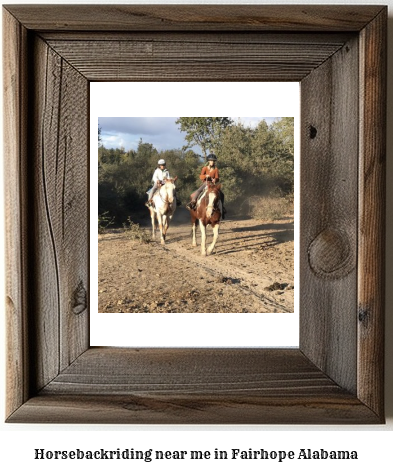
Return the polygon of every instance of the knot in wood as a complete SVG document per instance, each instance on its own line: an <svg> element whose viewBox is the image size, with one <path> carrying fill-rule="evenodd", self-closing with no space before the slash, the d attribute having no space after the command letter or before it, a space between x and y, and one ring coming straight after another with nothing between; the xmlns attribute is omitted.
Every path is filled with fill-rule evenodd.
<svg viewBox="0 0 393 474"><path fill-rule="evenodd" d="M354 252L352 250L350 240L345 232L332 228L328 228L319 233L316 237L310 244L308 250L309 264L314 273L321 277L332 279L338 279L350 273L355 266Z"/></svg>
<svg viewBox="0 0 393 474"><path fill-rule="evenodd" d="M73 313L77 315L81 313L86 309L87 305L87 293L85 288L82 282L79 282L79 283L73 295Z"/></svg>
<svg viewBox="0 0 393 474"><path fill-rule="evenodd" d="M310 125L309 128L310 135L310 139L312 139L316 138L317 134L317 130L314 126Z"/></svg>
<svg viewBox="0 0 393 474"><path fill-rule="evenodd" d="M362 327L366 327L368 326L368 322L370 318L370 312L367 308L359 307L358 313L358 317L359 323L360 323L364 326Z"/></svg>

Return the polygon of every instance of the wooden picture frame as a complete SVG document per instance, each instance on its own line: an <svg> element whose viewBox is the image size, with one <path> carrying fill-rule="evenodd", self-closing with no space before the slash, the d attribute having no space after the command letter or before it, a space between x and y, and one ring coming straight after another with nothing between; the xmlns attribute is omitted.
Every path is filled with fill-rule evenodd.
<svg viewBox="0 0 393 474"><path fill-rule="evenodd" d="M384 422L383 378L384 332L384 244L386 53L387 6L340 6L144 5L10 5L3 8L6 206L7 278L7 421L17 423L73 423L324 424L376 424ZM301 85L301 156L300 335L299 349L139 349L90 347L88 303L89 273L88 247L89 85L89 81L299 81Z"/></svg>

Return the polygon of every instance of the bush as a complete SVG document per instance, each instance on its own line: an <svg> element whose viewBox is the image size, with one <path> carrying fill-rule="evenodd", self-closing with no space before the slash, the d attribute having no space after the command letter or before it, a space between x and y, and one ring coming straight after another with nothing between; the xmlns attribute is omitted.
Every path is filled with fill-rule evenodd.
<svg viewBox="0 0 393 474"><path fill-rule="evenodd" d="M101 234L105 233L108 227L114 224L114 219L113 217L109 217L108 212L104 212L103 214L99 214L98 217L98 233Z"/></svg>
<svg viewBox="0 0 393 474"><path fill-rule="evenodd" d="M147 243L151 242L151 237L149 232L145 230L140 228L139 224L135 223L128 216L127 222L122 224L125 232L126 237L134 241L138 241L141 243Z"/></svg>
<svg viewBox="0 0 393 474"><path fill-rule="evenodd" d="M293 199L289 196L278 196L273 194L265 197L257 197L250 199L250 215L254 218L264 220L277 220L290 217L293 217Z"/></svg>

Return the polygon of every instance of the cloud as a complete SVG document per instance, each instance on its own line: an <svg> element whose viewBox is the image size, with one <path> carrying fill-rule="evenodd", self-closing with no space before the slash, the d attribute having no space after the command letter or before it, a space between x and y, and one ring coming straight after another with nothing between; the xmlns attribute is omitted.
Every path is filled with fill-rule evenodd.
<svg viewBox="0 0 393 474"><path fill-rule="evenodd" d="M159 151L173 149L180 149L186 144L185 139L185 133L180 131L176 123L177 117L100 117L98 121L101 128L101 137L104 146L108 148L119 148L123 147L127 151L131 149L136 150L140 139L146 143L150 143ZM269 124L277 118L252 117L230 117L236 122L240 122L247 126L251 126L255 127L262 119L266 119ZM196 153L200 153L200 149L195 149Z"/></svg>
<svg viewBox="0 0 393 474"><path fill-rule="evenodd" d="M99 123L103 130L110 132L115 132L133 135L136 134L141 134L149 136L154 136L166 133L173 132L177 125L174 123L177 118L147 117L99 117Z"/></svg>
<svg viewBox="0 0 393 474"><path fill-rule="evenodd" d="M144 142L152 143L156 149L161 150L177 148L181 148L185 143L184 138L185 134L181 132L175 122L178 117L100 117L99 122L102 132L102 139L104 146L119 147L119 143L122 142L125 149L136 149L140 140ZM117 141L113 138L117 136Z"/></svg>
<svg viewBox="0 0 393 474"><path fill-rule="evenodd" d="M278 119L278 117L231 117L234 122L237 123L242 123L243 125L255 128L259 124L261 120L265 120L267 123L269 125Z"/></svg>

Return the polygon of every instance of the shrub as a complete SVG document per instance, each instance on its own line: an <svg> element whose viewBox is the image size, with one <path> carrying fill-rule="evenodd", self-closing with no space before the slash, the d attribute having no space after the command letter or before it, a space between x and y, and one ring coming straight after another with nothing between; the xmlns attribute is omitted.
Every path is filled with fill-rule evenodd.
<svg viewBox="0 0 393 474"><path fill-rule="evenodd" d="M277 220L290 217L293 217L293 200L288 196L277 196L276 194L272 194L265 197L256 197L250 200L250 213L253 218L264 220Z"/></svg>
<svg viewBox="0 0 393 474"><path fill-rule="evenodd" d="M130 217L128 217L127 222L123 224L124 231L127 238L134 241L138 241L141 243L148 243L151 241L151 237L149 232L144 229L141 229L139 224L133 222Z"/></svg>
<svg viewBox="0 0 393 474"><path fill-rule="evenodd" d="M102 214L98 214L98 233L101 234L105 233L108 227L114 224L114 218L109 216L107 211Z"/></svg>

